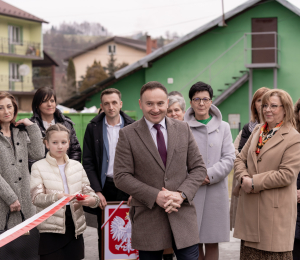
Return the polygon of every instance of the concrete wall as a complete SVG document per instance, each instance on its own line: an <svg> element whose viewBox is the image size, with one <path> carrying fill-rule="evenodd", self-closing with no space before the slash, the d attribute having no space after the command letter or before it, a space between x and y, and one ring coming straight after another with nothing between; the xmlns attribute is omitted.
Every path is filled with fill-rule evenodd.
<svg viewBox="0 0 300 260"><path fill-rule="evenodd" d="M73 59L75 67L76 73L76 81L82 80L80 76L85 76L86 72L87 66L91 66L95 60L100 61L102 66L106 66L110 57L108 50L108 46L113 44L116 45L116 52L115 56L116 60L116 64L125 62L131 64L137 61L146 55L146 52L141 51L124 45L114 43L114 41L112 41L99 47L93 50L87 52L78 56Z"/></svg>

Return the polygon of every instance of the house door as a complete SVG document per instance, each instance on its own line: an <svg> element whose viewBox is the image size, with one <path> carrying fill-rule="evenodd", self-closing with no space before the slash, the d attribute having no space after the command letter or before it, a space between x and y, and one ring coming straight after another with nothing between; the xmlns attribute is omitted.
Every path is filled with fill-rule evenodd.
<svg viewBox="0 0 300 260"><path fill-rule="evenodd" d="M252 18L252 33L275 32L277 33L277 18ZM252 48L277 48L277 34L252 34ZM277 63L277 49L252 49L252 63Z"/></svg>

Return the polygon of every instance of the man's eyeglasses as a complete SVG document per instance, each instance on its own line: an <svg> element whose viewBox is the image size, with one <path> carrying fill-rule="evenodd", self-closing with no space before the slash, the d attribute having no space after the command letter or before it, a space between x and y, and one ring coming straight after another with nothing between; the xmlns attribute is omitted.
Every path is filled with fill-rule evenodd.
<svg viewBox="0 0 300 260"><path fill-rule="evenodd" d="M271 111L275 111L279 108L277 107L283 107L283 105L271 105L266 104L262 105L263 110L267 110L269 107Z"/></svg>
<svg viewBox="0 0 300 260"><path fill-rule="evenodd" d="M206 104L212 99L206 98L202 98L204 99L198 98L193 98L192 101L196 104L200 104L202 100L204 104Z"/></svg>

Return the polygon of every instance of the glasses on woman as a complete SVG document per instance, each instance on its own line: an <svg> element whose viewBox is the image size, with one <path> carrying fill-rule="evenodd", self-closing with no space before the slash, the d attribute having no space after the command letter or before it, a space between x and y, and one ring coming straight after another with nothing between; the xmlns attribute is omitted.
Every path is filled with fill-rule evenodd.
<svg viewBox="0 0 300 260"><path fill-rule="evenodd" d="M262 105L263 110L267 110L269 107L271 111L275 111L279 108L277 107L283 107L283 105L273 105L275 104L271 105L266 104Z"/></svg>
<svg viewBox="0 0 300 260"><path fill-rule="evenodd" d="M203 98L203 99L196 97L198 98L193 98L192 101L196 104L200 104L201 102L202 100L204 104L206 104L212 99L207 98Z"/></svg>

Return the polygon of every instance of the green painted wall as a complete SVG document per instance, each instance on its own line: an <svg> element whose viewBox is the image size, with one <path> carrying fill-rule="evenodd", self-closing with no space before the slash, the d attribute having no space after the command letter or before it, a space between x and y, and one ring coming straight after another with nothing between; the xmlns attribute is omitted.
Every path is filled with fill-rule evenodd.
<svg viewBox="0 0 300 260"><path fill-rule="evenodd" d="M142 69L137 72L126 77L117 82L112 86L111 87L115 88L121 91L122 95L123 106L122 110L125 110L136 111L139 120L142 116L142 111L140 110L138 101L139 99L140 89L143 84L145 84L145 74L144 69ZM100 94L102 93L98 93L93 96L92 96L90 100L86 102L86 107L90 107L95 105L95 106L99 108L100 106Z"/></svg>
<svg viewBox="0 0 300 260"><path fill-rule="evenodd" d="M253 8L226 22L228 27L217 27L202 35L196 39L154 62L151 67L137 72L117 82L111 86L119 89L122 93L124 106L128 110L139 110L137 103L139 90L143 84L149 81L154 80L161 82L167 87L168 91L177 90L181 90L188 104L188 93L189 89L192 84L200 80L211 84L214 90L214 95L217 96L221 93L218 89L226 89L225 83L234 83L232 77L241 75L239 71L245 70L243 54L244 42L241 41L219 60L208 69L199 75L205 68L224 52L241 38L247 32L251 32L251 18L277 17L278 21L279 46L280 50L279 54L278 87L283 89L289 92L293 98L294 102L300 97L300 88L298 85L300 81L299 65L300 57L300 17L274 1L261 4ZM242 125L249 121L248 114L248 83L246 83L219 106L223 115L223 120L228 121L228 114L240 114ZM265 86L273 89L273 70L267 69L265 70L254 70L253 75L253 91ZM99 106L99 93L85 104L89 107L93 105ZM174 78L174 84L167 84L167 78ZM250 51L247 56L251 58ZM138 116L143 115L139 112ZM246 42L251 42L250 39Z"/></svg>

